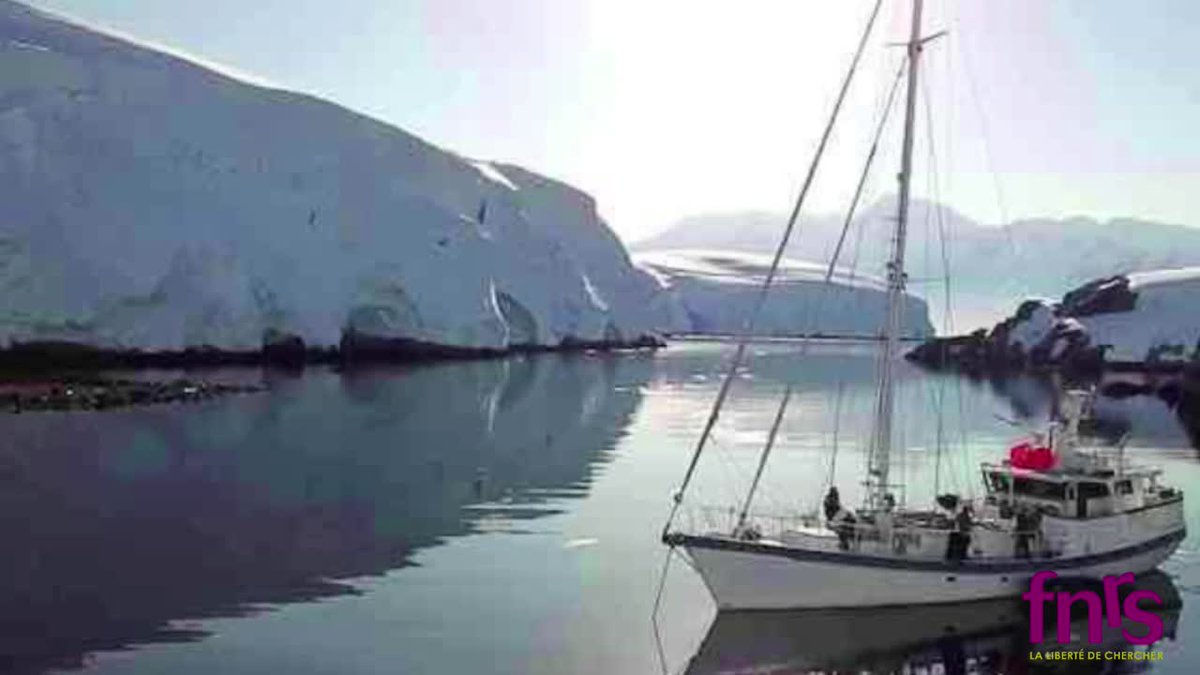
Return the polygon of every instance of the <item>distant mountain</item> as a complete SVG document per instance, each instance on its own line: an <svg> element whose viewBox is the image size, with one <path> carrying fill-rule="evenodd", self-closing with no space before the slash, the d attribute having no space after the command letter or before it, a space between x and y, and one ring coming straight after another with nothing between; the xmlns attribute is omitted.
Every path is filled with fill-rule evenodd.
<svg viewBox="0 0 1200 675"><path fill-rule="evenodd" d="M1125 218L1100 221L1089 218L1019 220L1004 228L981 224L949 208L941 209L940 217L946 234L945 257L949 264L955 330L961 332L1000 320L1014 303L1026 297L1057 297L1088 280L1117 274L1200 265L1200 228ZM760 212L703 214L683 219L663 233L631 245L636 252L694 247L755 253L772 252L782 233L785 215ZM943 258L937 206L924 200L913 200L906 263L910 278L910 291L928 301L935 323L944 328ZM893 198L885 198L865 209L853 225L839 264L882 277L895 209ZM818 262L829 260L843 221L834 215L803 216L787 252L790 258Z"/></svg>

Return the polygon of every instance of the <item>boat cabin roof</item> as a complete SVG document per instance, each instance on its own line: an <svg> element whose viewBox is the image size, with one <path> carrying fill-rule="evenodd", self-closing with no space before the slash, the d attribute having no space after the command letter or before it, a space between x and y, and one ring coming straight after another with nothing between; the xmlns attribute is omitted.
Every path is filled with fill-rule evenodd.
<svg viewBox="0 0 1200 675"><path fill-rule="evenodd" d="M1000 464L984 463L983 470L989 474L1012 475L1017 477L1057 483L1064 483L1093 480L1107 480L1117 478L1125 479L1139 477L1147 478L1161 474L1161 470L1153 467L1125 466L1119 471L1112 466L1094 467L1075 467L1057 468L1046 471L1041 471L1011 467L1010 463L1006 460Z"/></svg>

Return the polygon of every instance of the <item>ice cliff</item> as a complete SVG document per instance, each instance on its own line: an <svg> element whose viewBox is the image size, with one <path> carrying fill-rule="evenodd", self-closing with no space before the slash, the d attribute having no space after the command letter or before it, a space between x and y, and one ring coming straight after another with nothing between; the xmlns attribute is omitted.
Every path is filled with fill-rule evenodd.
<svg viewBox="0 0 1200 675"><path fill-rule="evenodd" d="M592 199L578 190L514 166L471 161L381 122L310 96L247 84L189 62L10 2L0 0L0 347L17 342L66 341L107 348L169 350L198 346L248 350L291 337L316 346L335 346L348 336L486 349L596 341L630 342L647 335L662 322L649 308L660 286L636 267L598 214Z"/></svg>
<svg viewBox="0 0 1200 675"><path fill-rule="evenodd" d="M693 249L642 252L635 255L637 263L656 277L666 290L654 308L657 314L666 318L665 330L686 333L737 334L754 306L762 281L770 267L771 256L750 253ZM824 281L824 266L793 260L785 260L755 323L755 334L778 336L821 334L831 336L875 336L881 333L886 312L886 292L882 280L838 269L827 286ZM933 333L925 302L907 295L902 310L902 335L924 337Z"/></svg>

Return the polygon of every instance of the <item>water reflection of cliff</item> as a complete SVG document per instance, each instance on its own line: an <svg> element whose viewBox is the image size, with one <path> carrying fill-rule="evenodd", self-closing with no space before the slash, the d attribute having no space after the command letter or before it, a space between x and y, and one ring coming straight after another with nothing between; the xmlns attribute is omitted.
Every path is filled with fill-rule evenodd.
<svg viewBox="0 0 1200 675"><path fill-rule="evenodd" d="M172 619L238 615L265 603L284 603L355 592L353 585L337 581L405 566L416 549L476 528L484 518L494 527L553 511L553 499L585 493L593 467L620 436L637 408L652 365L642 357L550 356L337 374L323 370L273 381L269 394L188 407L173 406L106 413L43 414L8 417L0 444L0 532L6 553L0 557L0 672L28 672L77 665L89 651L160 640L196 639L203 635L173 629Z"/></svg>
<svg viewBox="0 0 1200 675"><path fill-rule="evenodd" d="M1054 373L1035 376L998 377L978 381L1011 406L1014 416L1035 426L1048 417L1062 391L1069 388L1094 389L1098 394L1094 401L1094 417L1086 422L1084 432L1102 442L1115 443L1124 437L1129 447L1150 446L1157 447L1200 448L1200 408L1186 389L1182 391L1177 377L1160 377L1142 374L1116 373L1092 380L1066 381Z"/></svg>
<svg viewBox="0 0 1200 675"><path fill-rule="evenodd" d="M840 385L851 387L872 387L876 376L878 346L874 343L847 341L812 342L805 346L797 340L750 344L748 348L745 371L752 371L755 380L800 385L805 389L834 390ZM722 373L733 348L729 344L694 342L674 346L668 357L660 360L655 376L660 382L673 383L694 381L698 378L716 378ZM909 366L901 366L900 378L916 373L925 374ZM721 363L721 368L714 368L714 360Z"/></svg>
<svg viewBox="0 0 1200 675"><path fill-rule="evenodd" d="M1086 644L1087 619L1082 602L1072 616L1072 635L1079 640L1062 646L1055 640L1056 624L1052 613L1046 620L1046 641L1037 646L1030 643L1026 606L1017 597L970 603L908 607L780 612L739 612L718 614L686 671L687 675L708 675L742 673L914 673L981 674L1056 672L1140 672L1152 664L1146 661L1084 661L1030 660L1030 652L1133 650L1120 631L1144 635L1144 626L1128 621L1117 629L1104 625L1101 644ZM1163 619L1164 639L1175 640L1183 601L1172 580L1160 571L1139 576L1137 587L1157 592L1164 604L1156 608L1144 601L1139 605ZM1161 643L1147 649L1162 649Z"/></svg>

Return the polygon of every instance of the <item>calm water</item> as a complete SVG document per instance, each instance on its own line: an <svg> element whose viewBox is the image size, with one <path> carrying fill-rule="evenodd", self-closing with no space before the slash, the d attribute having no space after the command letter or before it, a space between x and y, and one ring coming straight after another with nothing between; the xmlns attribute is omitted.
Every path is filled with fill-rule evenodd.
<svg viewBox="0 0 1200 675"><path fill-rule="evenodd" d="M549 356L344 374L315 368L293 378L250 371L219 373L218 378L267 378L269 393L202 404L99 413L48 413L0 417L0 670L22 673L82 669L95 673L660 673L719 672L740 666L790 663L793 670L1020 671L1024 629L1010 604L956 611L911 610L860 614L775 614L718 618L698 578L678 559L669 568L656 638L650 617L664 552L657 539L669 501L713 397L727 346L696 343L641 356ZM757 506L762 510L785 512L814 507L831 469L846 499L854 503L869 416L874 350L865 346L821 346L799 360L792 344L757 347L689 494L689 505L731 505L744 491L783 384L798 388ZM978 490L977 465L1021 432L996 418L1040 413L1040 389L1028 381L977 385L905 369L900 388L903 446L894 466L916 504L935 492ZM1172 481L1190 492L1189 521L1200 531L1200 464L1173 415L1154 400L1106 401L1102 411L1134 429L1129 453L1165 466ZM1156 672L1195 672L1200 656L1187 637L1200 632L1200 569L1195 535L1168 564L1166 586L1183 602L1166 617L1175 637L1157 646L1167 652ZM1109 673L1144 665L1108 663Z"/></svg>

